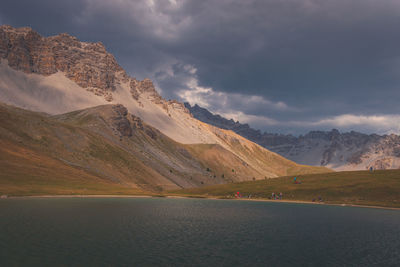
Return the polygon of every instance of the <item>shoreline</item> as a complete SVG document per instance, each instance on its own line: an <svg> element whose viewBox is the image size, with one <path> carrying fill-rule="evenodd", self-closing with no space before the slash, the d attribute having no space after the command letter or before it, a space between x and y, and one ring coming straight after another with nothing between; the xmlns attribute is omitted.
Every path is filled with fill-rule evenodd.
<svg viewBox="0 0 400 267"><path fill-rule="evenodd" d="M216 196L190 196L168 195L33 195L31 196L8 196L5 198L1 198L0 201L3 199L9 199L32 198L160 198L183 199L202 199L223 200L246 201L262 202L281 203L304 204L320 205L324 205L344 207L349 207L372 208L377 209L396 210L400 210L400 207L390 207L371 205L348 204L346 203L333 203L317 202L298 200L282 200L260 199L239 199L219 198Z"/></svg>

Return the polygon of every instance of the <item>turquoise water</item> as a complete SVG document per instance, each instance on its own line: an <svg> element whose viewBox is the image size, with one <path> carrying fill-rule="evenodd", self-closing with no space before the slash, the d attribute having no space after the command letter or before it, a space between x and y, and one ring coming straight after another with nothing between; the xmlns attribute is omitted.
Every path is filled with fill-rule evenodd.
<svg viewBox="0 0 400 267"><path fill-rule="evenodd" d="M203 266L368 266L373 265L400 266L400 211L350 207L224 200L146 198L135 199L123 198L58 198L56 199L10 199L0 200L0 266Z"/></svg>

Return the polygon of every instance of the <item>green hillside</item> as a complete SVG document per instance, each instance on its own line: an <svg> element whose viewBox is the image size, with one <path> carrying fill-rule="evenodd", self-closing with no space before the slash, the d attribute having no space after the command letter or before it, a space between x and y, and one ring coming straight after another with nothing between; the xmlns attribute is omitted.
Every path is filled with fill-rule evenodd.
<svg viewBox="0 0 400 267"><path fill-rule="evenodd" d="M373 172L365 171L337 172L331 173L303 175L297 176L298 183L294 183L294 176L283 177L258 181L235 183L174 191L171 193L187 196L196 196L207 197L214 196L220 198L235 198L235 193L238 192L246 199L249 195L253 199L270 199L273 192L277 194L283 192L283 200L300 201L314 201L319 202L319 196L324 203L341 204L373 205L391 207L400 207L400 170L378 170Z"/></svg>
<svg viewBox="0 0 400 267"><path fill-rule="evenodd" d="M29 111L0 103L0 194L15 195L64 194L138 194L151 192L158 193L167 190L172 190L258 179L262 179L270 174L270 170L282 168L282 173L326 172L331 171L325 168L298 165L266 150L260 152L254 143L254 157L247 162L232 152L219 145L185 145L175 142L156 129L146 124L139 118L132 115L121 105L105 105L55 116ZM239 146L250 159L251 150Z"/></svg>

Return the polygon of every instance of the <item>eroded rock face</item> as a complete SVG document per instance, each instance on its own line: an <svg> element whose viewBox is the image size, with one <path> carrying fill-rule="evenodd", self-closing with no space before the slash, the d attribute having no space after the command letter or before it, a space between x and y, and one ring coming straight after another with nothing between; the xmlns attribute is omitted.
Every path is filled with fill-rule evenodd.
<svg viewBox="0 0 400 267"><path fill-rule="evenodd" d="M133 135L134 131L139 130L144 132L148 136L153 139L157 139L159 132L155 129L144 124L142 120L138 117L131 114L128 117L128 112L127 108L120 104L111 106L113 111L112 116L110 116L111 125L115 132L117 134L121 137L130 137Z"/></svg>
<svg viewBox="0 0 400 267"><path fill-rule="evenodd" d="M20 70L26 73L35 73L43 75L50 75L60 71L64 72L67 77L75 82L80 86L97 95L104 96L107 101L113 101L112 92L115 91L117 83L130 83L133 97L138 100L139 94L145 92L152 92L156 98L160 97L154 88L153 83L148 79L141 81L129 77L111 54L107 52L103 44L99 42L95 43L80 42L77 38L65 33L49 37L43 37L28 27L17 29L6 25L0 26L0 59L7 59L9 66L16 70Z"/></svg>
<svg viewBox="0 0 400 267"><path fill-rule="evenodd" d="M65 76L86 90L96 95L101 96L107 101L112 102L114 98L113 94L119 86L128 87L133 99L138 102L139 107L144 107L141 97L146 98L152 102L162 107L171 116L171 109L180 109L189 114L189 111L180 103L163 99L157 92L153 83L150 79L138 80L129 76L117 62L111 54L107 52L103 44L99 42L97 43L81 42L77 38L65 33L54 36L44 37L28 27L22 28L15 28L3 24L0 28L0 60L5 59L11 68L28 73L33 73L47 76L61 71Z"/></svg>
<svg viewBox="0 0 400 267"><path fill-rule="evenodd" d="M391 169L393 164L393 158L382 158L384 159L379 159L375 161L371 164L367 166L368 170L371 166L374 170L380 170Z"/></svg>
<svg viewBox="0 0 400 267"><path fill-rule="evenodd" d="M157 102L161 103L163 99L161 97L156 90L153 83L150 79L146 78L142 81L140 81L134 78L130 79L130 89L133 98L137 100L138 100L140 95L144 93L149 93L150 98L151 97Z"/></svg>
<svg viewBox="0 0 400 267"><path fill-rule="evenodd" d="M114 116L112 117L111 118L113 127L119 132L120 136L124 136L128 137L132 136L132 129L131 124L127 117L128 113L128 111L124 106L119 104L120 105L114 105L112 108L114 112Z"/></svg>
<svg viewBox="0 0 400 267"><path fill-rule="evenodd" d="M132 118L133 123L132 125L133 129L137 129L142 130L144 129L144 125L142 120L138 117L133 115L131 115L131 120Z"/></svg>

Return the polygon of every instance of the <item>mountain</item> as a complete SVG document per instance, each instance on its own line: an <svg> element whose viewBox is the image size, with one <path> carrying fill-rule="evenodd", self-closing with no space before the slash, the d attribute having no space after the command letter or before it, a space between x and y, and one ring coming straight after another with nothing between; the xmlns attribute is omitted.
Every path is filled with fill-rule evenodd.
<svg viewBox="0 0 400 267"><path fill-rule="evenodd" d="M123 104L129 112L139 117L171 138L180 143L224 143L214 132L218 130L193 118L183 104L176 101L168 101L164 99L157 93L151 80L147 79L140 81L129 76L118 64L113 56L109 54L101 43L93 43L81 42L76 38L65 33L49 37L43 37L30 28L14 28L4 25L0 27L0 101L12 105L30 110L44 112L51 114L59 114L104 104Z"/></svg>
<svg viewBox="0 0 400 267"><path fill-rule="evenodd" d="M181 102L164 100L157 92L151 80L147 79L140 81L128 75L101 43L91 43L81 42L72 36L65 34L48 37L42 37L30 28L14 28L10 26L0 26L0 101L4 102L1 113L8 114L2 119L1 126L5 133L4 142L20 149L29 149L63 164L86 172L93 176L124 186L154 191L175 188L194 187L209 184L269 178L285 175L324 172L330 171L324 168L299 165L250 141L231 131L222 129L202 122L194 118ZM25 138L29 141L21 143L9 136ZM47 122L43 128L41 121ZM11 129L4 126L11 125Z"/></svg>
<svg viewBox="0 0 400 267"><path fill-rule="evenodd" d="M197 187L205 185L220 184L248 180L253 177L262 178L260 172L228 150L217 144L181 144L174 141L127 111L122 105L103 105L59 115L51 115L26 110L0 103L0 168L2 172L0 176L1 194L17 193L50 193L58 190L63 193L71 192L71 187L81 193L84 188L94 191L99 190L104 186L116 192L137 190L133 192L156 192L164 190ZM267 160L263 152L254 147L254 156L271 164L279 164L286 167L286 173L311 173L324 170L311 167L301 166L282 158ZM51 188L45 191L38 184Z"/></svg>
<svg viewBox="0 0 400 267"><path fill-rule="evenodd" d="M44 158L51 159L51 164L47 164L47 160L42 160L40 166L46 169L39 171L46 177L53 175L61 168L71 169L76 173L80 172L104 182L125 187L137 188L143 191L159 191L163 189L170 189L194 187L204 184L214 184L244 180L249 176L259 175L257 171L247 166L230 152L217 145L182 145L170 139L154 128L146 124L139 118L128 113L126 108L121 105L104 105L55 116L24 110L0 103L0 140L3 160L0 161L3 176L8 173L19 173L13 180L19 177L36 175L31 170L38 164L37 159ZM220 168L215 168L214 159L211 154L218 150ZM198 150L210 153L210 157L200 157ZM18 168L12 167L12 163L20 166ZM230 170L236 168L235 173Z"/></svg>
<svg viewBox="0 0 400 267"><path fill-rule="evenodd" d="M335 129L328 131L312 131L304 135L297 137L290 135L263 133L259 130L255 130L247 124L242 124L213 114L206 109L198 106L185 103L185 107L192 113L194 117L206 123L225 129L229 129L246 138L264 147L298 163L316 166L325 166L337 170L364 170L372 167L375 169L396 169L400 168L400 136L392 134L390 135L382 135L373 134L369 135L356 132L341 133Z"/></svg>

